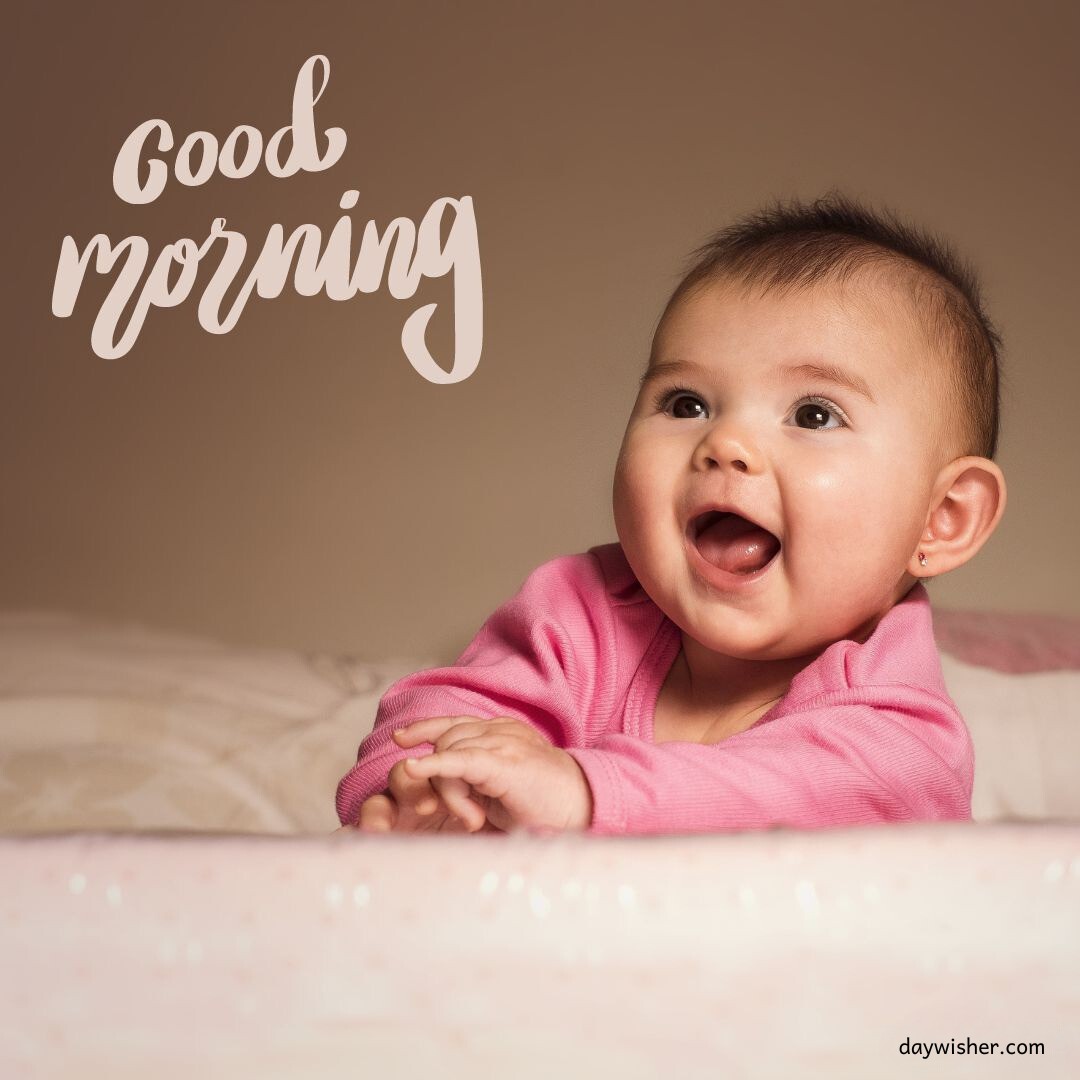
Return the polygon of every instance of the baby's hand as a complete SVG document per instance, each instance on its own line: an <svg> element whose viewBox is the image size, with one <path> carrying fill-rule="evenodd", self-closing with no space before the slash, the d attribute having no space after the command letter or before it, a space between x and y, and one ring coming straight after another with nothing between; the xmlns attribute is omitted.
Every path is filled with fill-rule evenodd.
<svg viewBox="0 0 1080 1080"><path fill-rule="evenodd" d="M398 762L391 769L386 790L365 800L358 815L357 827L363 832L455 832L500 831L493 826L487 827L485 810L469 797L469 786L463 780L439 778L433 781L413 778L406 772L404 762Z"/></svg>
<svg viewBox="0 0 1080 1080"><path fill-rule="evenodd" d="M571 755L553 745L533 727L513 718L503 717L487 720L468 717L444 717L419 720L393 734L398 746L411 746L431 741L436 752L426 757L402 762L409 780L443 784L449 781L464 782L477 795L486 799L486 818L502 830L520 827L544 831L588 828L592 814L592 794L583 771Z"/></svg>

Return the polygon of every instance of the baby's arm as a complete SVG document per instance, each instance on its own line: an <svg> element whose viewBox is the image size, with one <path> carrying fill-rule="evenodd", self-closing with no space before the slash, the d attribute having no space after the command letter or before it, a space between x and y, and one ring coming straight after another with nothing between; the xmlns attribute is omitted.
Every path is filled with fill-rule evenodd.
<svg viewBox="0 0 1080 1080"><path fill-rule="evenodd" d="M612 635L598 635L604 612L597 612L594 594L603 587L599 565L592 556L559 557L534 571L513 599L497 609L454 665L417 672L395 683L381 699L373 729L361 745L355 766L338 782L337 810L342 824L359 824L362 806L378 795L369 811L381 822L392 820L410 828L410 817L392 817L398 802L389 785L388 775L404 758L428 753L427 736L410 745L399 743L392 732L417 722L466 716L471 724L512 720L543 740L547 750L587 745L586 724L600 726L611 703L595 701L608 685L602 676L610 665L596 662L601 636L606 643ZM428 777L410 771L411 780L421 779L468 824L476 825L476 806L483 807L487 793L476 795L473 809L461 802L477 784L461 774L435 771ZM563 768L574 770L585 796L589 788L578 766L568 759ZM460 781L458 806L444 782ZM515 769L516 798L521 798L523 769Z"/></svg>
<svg viewBox="0 0 1080 1080"><path fill-rule="evenodd" d="M715 744L672 742L655 744L619 733L605 734L590 747L569 749L587 776L596 801L591 831L596 834L640 834L790 827L805 828L907 821L970 820L971 740L956 709L946 701L913 688L892 686L848 691L843 696L877 698L877 703L818 704L778 717Z"/></svg>

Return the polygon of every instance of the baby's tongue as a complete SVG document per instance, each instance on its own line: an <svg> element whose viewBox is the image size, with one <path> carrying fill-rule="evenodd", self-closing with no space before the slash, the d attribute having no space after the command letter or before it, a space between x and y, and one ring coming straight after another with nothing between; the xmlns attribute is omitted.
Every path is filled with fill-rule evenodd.
<svg viewBox="0 0 1080 1080"><path fill-rule="evenodd" d="M732 573L751 573L763 567L778 551L779 543L773 535L737 515L725 514L697 536L696 546L706 560L717 567Z"/></svg>

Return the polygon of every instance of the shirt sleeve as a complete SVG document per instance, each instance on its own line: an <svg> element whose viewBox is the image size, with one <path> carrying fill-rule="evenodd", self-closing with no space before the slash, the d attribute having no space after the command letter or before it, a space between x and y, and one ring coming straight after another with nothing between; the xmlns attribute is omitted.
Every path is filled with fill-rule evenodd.
<svg viewBox="0 0 1080 1080"><path fill-rule="evenodd" d="M430 744L408 749L398 747L391 736L394 729L421 718L467 715L485 720L504 715L530 724L558 748L586 744L586 727L604 720L613 707L614 679L610 677L614 647L603 623L612 617L602 599L604 587L599 564L591 554L555 558L532 572L516 595L493 613L454 665L417 672L395 683L381 699L372 732L359 746L357 763L337 785L336 809L342 824L356 823L361 803L371 795L385 790L392 766L406 757L423 757L433 752Z"/></svg>
<svg viewBox="0 0 1080 1080"><path fill-rule="evenodd" d="M619 734L605 734L589 748L569 750L586 774L593 793L594 810L590 834L691 833L781 827L807 828L921 820L969 820L974 756L967 728L951 703L909 686L840 691L713 745L677 742L654 744Z"/></svg>

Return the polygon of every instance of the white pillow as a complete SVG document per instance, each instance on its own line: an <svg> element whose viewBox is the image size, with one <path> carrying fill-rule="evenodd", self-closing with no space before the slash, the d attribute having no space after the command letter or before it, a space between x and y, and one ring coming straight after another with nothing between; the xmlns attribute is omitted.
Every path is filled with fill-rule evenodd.
<svg viewBox="0 0 1080 1080"><path fill-rule="evenodd" d="M1016 819L1080 819L1080 670L1067 670L1014 674L973 666L943 652L940 657L947 688L969 727L975 747L975 777L972 810L976 821Z"/></svg>

